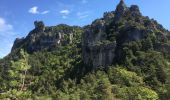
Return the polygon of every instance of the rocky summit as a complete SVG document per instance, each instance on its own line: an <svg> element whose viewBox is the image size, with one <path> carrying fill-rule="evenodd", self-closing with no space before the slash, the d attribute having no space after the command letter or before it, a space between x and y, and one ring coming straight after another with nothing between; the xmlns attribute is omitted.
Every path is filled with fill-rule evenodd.
<svg viewBox="0 0 170 100"><path fill-rule="evenodd" d="M154 20L144 16L140 13L139 7L136 5L132 5L131 7L127 7L123 0L121 0L117 7L115 11L105 13L103 18L95 20L92 24L87 27L85 32L83 35L82 45L83 49L83 59L85 64L91 64L94 66L92 67L97 67L101 66L106 67L114 63L114 61L120 59L118 58L122 56L122 48L120 47L126 43L133 41L138 41L146 38L152 35L153 37L157 38L160 42L164 42L168 39L167 37L169 32L162 27L163 26L159 24ZM155 49L157 48L158 50L158 46L156 46ZM158 38L162 37L162 39Z"/></svg>

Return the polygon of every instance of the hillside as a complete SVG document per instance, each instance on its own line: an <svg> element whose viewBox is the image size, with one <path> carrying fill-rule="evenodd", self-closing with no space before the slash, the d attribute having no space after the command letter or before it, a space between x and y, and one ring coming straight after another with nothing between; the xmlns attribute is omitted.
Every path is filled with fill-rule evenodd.
<svg viewBox="0 0 170 100"><path fill-rule="evenodd" d="M123 0L121 0L115 11L107 12L104 13L103 17L92 22L92 24L82 27L62 24L54 26L45 26L42 21L34 21L35 28L31 31L30 31L26 37L16 39L12 48L11 53L2 59L0 59L0 99L4 100L8 99L15 100L79 100L166 100L170 99L170 44L170 32L167 30L155 20L143 15L140 11L138 5L133 5L128 8Z"/></svg>

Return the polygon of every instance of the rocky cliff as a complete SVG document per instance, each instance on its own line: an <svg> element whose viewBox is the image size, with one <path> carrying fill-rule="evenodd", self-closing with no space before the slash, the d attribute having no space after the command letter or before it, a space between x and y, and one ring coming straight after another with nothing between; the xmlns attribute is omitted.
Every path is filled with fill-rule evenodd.
<svg viewBox="0 0 170 100"><path fill-rule="evenodd" d="M16 39L12 48L12 52L13 51L19 48L23 48L27 50L29 52L31 52L43 50L48 50L57 47L61 45L65 45L70 44L73 42L73 38L74 36L76 37L77 30L83 30L79 27L75 26L70 26L62 24L60 25L48 27L46 27L42 21L36 21L34 22L35 28L29 33L27 37L19 39L19 38Z"/></svg>
<svg viewBox="0 0 170 100"><path fill-rule="evenodd" d="M103 18L95 20L92 24L86 27L85 32L82 37L83 38L82 42L83 52L83 59L84 63L95 68L100 67L106 67L114 63L114 61L119 62L119 60L122 56L123 52L123 47L124 45L133 41L140 41L148 38L149 37L156 38L154 39L158 41L152 45L155 45L155 47L158 51L160 46L156 46L158 42L165 42L169 39L167 39L168 35L169 32L162 27L163 26L159 24L154 20L149 18L142 15L137 5L133 5L129 7L126 6L125 1L121 0L117 7L115 11L109 12L104 13L104 14Z"/></svg>

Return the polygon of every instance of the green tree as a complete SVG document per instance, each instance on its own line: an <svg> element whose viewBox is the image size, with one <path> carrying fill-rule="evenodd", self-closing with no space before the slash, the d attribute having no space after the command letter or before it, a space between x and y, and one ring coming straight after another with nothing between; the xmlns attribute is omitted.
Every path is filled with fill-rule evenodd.
<svg viewBox="0 0 170 100"><path fill-rule="evenodd" d="M24 91L22 90L26 89L26 81L29 82L29 80L25 80L29 77L27 77L28 73L28 69L32 68L31 67L28 63L28 54L22 50L20 51L21 59L17 61L12 61L12 63L11 70L7 71L9 72L10 82L10 84L9 84L11 88L15 88L18 90Z"/></svg>
<svg viewBox="0 0 170 100"><path fill-rule="evenodd" d="M138 76L137 75L135 72L128 71L125 69L120 67L116 67L115 69L115 67L111 67L110 69L109 67L108 74L109 78L112 83L112 84L116 84L128 86L139 86L144 84L143 79L142 77Z"/></svg>
<svg viewBox="0 0 170 100"><path fill-rule="evenodd" d="M117 92L117 97L121 99L122 100L158 100L159 99L158 94L154 91L148 88L139 86L137 87L130 87L116 88L118 89L114 88Z"/></svg>
<svg viewBox="0 0 170 100"><path fill-rule="evenodd" d="M148 37L148 38L143 40L142 43L142 48L144 51L153 50L153 45L152 41L150 37Z"/></svg>
<svg viewBox="0 0 170 100"><path fill-rule="evenodd" d="M28 98L27 99L31 97L31 91L27 91L27 88L30 83L28 72L28 68L29 70L31 66L28 63L28 54L22 50L20 52L20 56L21 58L17 61L12 61L12 65L10 69L11 70L8 70L10 80L9 81L9 85L8 90L3 92L2 94L1 92L0 99L16 99L16 100L20 99L20 100L24 99Z"/></svg>

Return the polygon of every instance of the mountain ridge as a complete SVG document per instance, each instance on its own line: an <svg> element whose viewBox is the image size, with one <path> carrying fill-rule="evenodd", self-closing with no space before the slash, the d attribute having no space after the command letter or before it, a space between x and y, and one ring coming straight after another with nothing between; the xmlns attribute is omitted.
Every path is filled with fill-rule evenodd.
<svg viewBox="0 0 170 100"><path fill-rule="evenodd" d="M92 26L93 25L98 21L102 21L104 18L104 22L105 20L108 25L110 23L106 21L110 21L113 20L113 17L115 21L118 21L113 23L117 23L123 15L127 15L126 14L125 12L129 13L128 10L131 12L133 12L131 16L131 17L136 16L142 16L142 15L139 10L139 7L136 5L131 5L131 7L127 7L124 1L125 0L121 0L119 4L117 6L115 11L107 12L104 13L103 18L99 19L96 20L92 22ZM52 32L53 30L53 28L56 26L50 26L50 27L43 25L45 24L41 21L35 21L34 23L35 27L36 28L32 30L25 39L29 39L27 38L35 33L38 33L42 35L44 31L47 34L51 34L49 33L47 32L51 32L53 33L52 34L58 34L60 35L59 40L61 39L61 33L59 32ZM153 30L155 30L152 28L158 28L159 26L159 30L162 30L165 34L169 32L168 30L164 29L162 25L158 24L155 20L151 19L151 20L147 17L145 17L146 19L152 21L148 24L150 24L149 28ZM20 42L25 38L18 39L20 38L17 38L14 43L13 48L12 46L12 51L16 48L18 47L16 46L20 44L16 42ZM55 27L59 26L59 27L63 25L63 26L72 27L74 28L75 27L79 28L83 30L85 30L85 28L89 26L89 25L82 27L82 28L78 26L71 26L64 24L60 24ZM102 22L98 22L98 24L102 24ZM57 35L56 37L56 42L57 40ZM56 43L54 42L54 44L58 44ZM32 50L28 50L26 51L30 51ZM31 42L31 41L32 40L28 41ZM170 36L166 36L169 37L170 37ZM72 38L71 36L70 39ZM54 35L53 37L55 37ZM48 39L47 40L48 42Z"/></svg>

